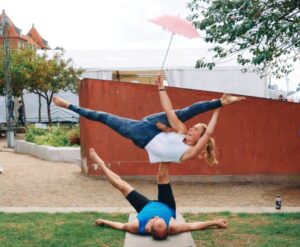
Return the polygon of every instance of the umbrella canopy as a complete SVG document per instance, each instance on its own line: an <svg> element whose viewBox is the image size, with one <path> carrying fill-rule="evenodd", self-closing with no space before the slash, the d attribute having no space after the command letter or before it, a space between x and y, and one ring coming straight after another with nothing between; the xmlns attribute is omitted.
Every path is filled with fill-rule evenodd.
<svg viewBox="0 0 300 247"><path fill-rule="evenodd" d="M186 20L181 18L178 16L166 15L165 15L149 20L149 21L154 23L162 27L167 30L171 31L172 33L182 35L189 38L195 38L200 37L199 33L197 31L192 24L192 23Z"/></svg>
<svg viewBox="0 0 300 247"><path fill-rule="evenodd" d="M192 24L192 23L186 20L179 17L180 16L167 15L163 15L150 20L149 21L158 25L171 32L173 32L172 33L166 53L160 70L162 70L164 66L169 50L173 37L176 34L182 35L189 38L195 38L200 37L199 33L197 31Z"/></svg>

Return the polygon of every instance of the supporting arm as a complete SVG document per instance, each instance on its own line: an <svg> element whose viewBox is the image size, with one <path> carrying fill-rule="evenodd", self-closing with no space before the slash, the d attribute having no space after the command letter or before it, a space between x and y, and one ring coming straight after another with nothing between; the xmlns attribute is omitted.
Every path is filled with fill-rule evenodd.
<svg viewBox="0 0 300 247"><path fill-rule="evenodd" d="M124 223L113 221L102 219L98 219L97 221L96 219L95 225L102 226L108 226L114 229L121 230L133 233L137 233L138 228L137 221L138 220L131 221L133 222L125 223Z"/></svg>
<svg viewBox="0 0 300 247"><path fill-rule="evenodd" d="M173 221L170 225L170 234L174 234L183 232L200 230L204 230L211 227L215 227L215 226L219 228L227 228L227 221L223 219L219 219L217 220L201 222L182 223L180 223Z"/></svg>
<svg viewBox="0 0 300 247"><path fill-rule="evenodd" d="M169 97L161 80L161 75L159 74L156 79L156 83L158 87L160 100L162 107L167 116L169 122L172 128L178 133L182 134L186 133L186 127L184 123L180 121L174 111L173 106Z"/></svg>

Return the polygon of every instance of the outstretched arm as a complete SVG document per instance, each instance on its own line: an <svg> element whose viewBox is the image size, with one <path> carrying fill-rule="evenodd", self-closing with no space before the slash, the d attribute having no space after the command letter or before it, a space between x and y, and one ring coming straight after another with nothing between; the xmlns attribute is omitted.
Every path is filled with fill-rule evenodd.
<svg viewBox="0 0 300 247"><path fill-rule="evenodd" d="M108 226L114 229L121 230L133 233L137 233L138 226L137 225L137 221L135 220L131 222L127 223L124 223L113 221L102 219L98 219L97 221L96 219L95 225L102 226Z"/></svg>
<svg viewBox="0 0 300 247"><path fill-rule="evenodd" d="M161 75L158 75L155 81L158 87L160 100L162 107L167 116L169 122L172 128L178 133L184 134L186 132L186 128L185 124L180 121L175 113L171 102L169 97L168 96L162 81L161 79Z"/></svg>
<svg viewBox="0 0 300 247"><path fill-rule="evenodd" d="M213 115L204 134L198 141L195 146L190 147L182 156L180 161L184 161L197 157L201 152L206 145L209 139L213 133L215 129L217 123L220 110L220 108L214 110Z"/></svg>
<svg viewBox="0 0 300 247"><path fill-rule="evenodd" d="M170 224L170 231L169 229L170 234L182 233L183 232L200 230L204 230L211 227L215 227L215 226L219 228L227 228L227 221L224 219L219 219L217 220L201 222L183 223L176 222L174 219Z"/></svg>

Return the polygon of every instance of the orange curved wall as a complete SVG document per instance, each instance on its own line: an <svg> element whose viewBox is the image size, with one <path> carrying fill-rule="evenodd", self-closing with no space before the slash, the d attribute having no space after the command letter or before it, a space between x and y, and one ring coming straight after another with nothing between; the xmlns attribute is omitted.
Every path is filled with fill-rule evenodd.
<svg viewBox="0 0 300 247"><path fill-rule="evenodd" d="M222 108L214 136L218 150L219 165L210 168L203 160L195 160L179 164L171 164L171 175L247 175L278 174L282 175L295 174L300 174L300 104L290 103L253 97L248 97L245 101ZM162 111L156 86L88 79L84 79L80 86L80 106L108 112L125 117L136 119L140 119L147 115ZM82 160L86 162L89 168L88 175L100 175L101 171L94 171L91 166L91 162L87 155L89 148L94 147L104 161L111 164L111 169L122 175L132 176L141 175L155 175L157 169L156 164L149 164L146 151L137 147L129 140L122 137L109 128L99 123L80 118L81 132L81 150ZM197 101L219 98L222 94L218 93L187 89L171 88L170 86L167 90L175 108L181 108ZM188 127L200 121L208 123L212 113L208 112L200 115L187 122Z"/></svg>

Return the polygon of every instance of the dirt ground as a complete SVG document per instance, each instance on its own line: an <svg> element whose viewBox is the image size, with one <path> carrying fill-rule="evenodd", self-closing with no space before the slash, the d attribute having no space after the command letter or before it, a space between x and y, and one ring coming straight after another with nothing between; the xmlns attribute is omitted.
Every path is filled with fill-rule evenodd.
<svg viewBox="0 0 300 247"><path fill-rule="evenodd" d="M0 165L4 170L0 177L0 207L28 207L26 206L39 207L126 207L130 206L120 193L116 190L104 179L88 177L81 174L80 169L76 164L51 162L42 160L29 155L17 154L10 149L5 148L6 144L6 138L0 138ZM173 189L178 207L232 207L255 206L273 207L275 202L275 197L278 193L283 197L283 206L300 206L300 186L288 184L230 183L202 184L204 183L173 182ZM138 190L150 198L156 198L156 185L154 181L143 181L131 180L130 183ZM19 136L16 138L23 138Z"/></svg>

